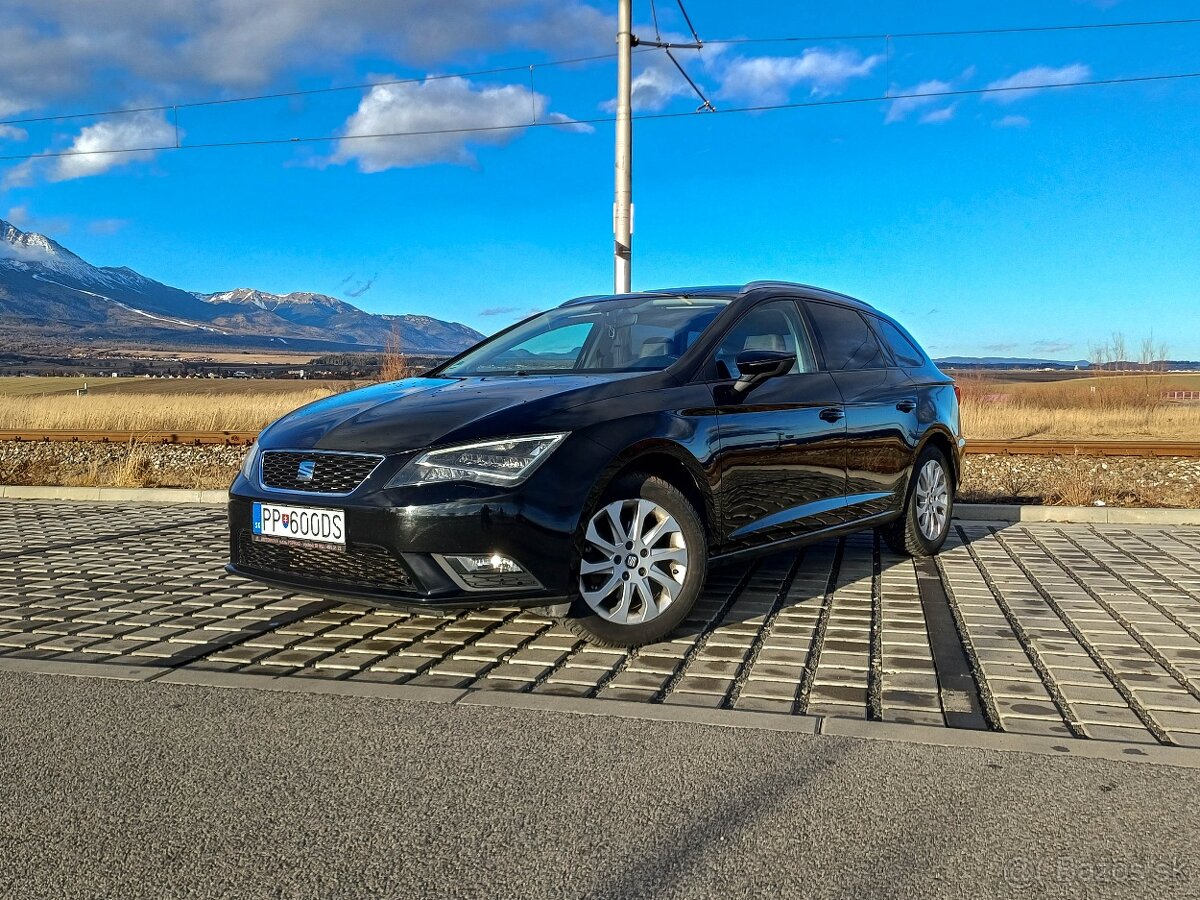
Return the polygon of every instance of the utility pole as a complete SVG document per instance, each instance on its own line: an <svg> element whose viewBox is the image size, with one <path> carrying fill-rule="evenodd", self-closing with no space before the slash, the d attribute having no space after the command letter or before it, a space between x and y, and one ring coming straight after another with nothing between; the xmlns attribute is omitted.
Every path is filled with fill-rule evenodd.
<svg viewBox="0 0 1200 900"><path fill-rule="evenodd" d="M632 125L631 114L632 92L632 49L635 41L632 32L632 0L618 0L618 83L617 87L614 226L614 293L627 293L631 292L632 189Z"/></svg>
<svg viewBox="0 0 1200 900"><path fill-rule="evenodd" d="M618 0L618 77L616 109L615 199L613 211L614 238L614 293L627 293L631 292L632 235L633 215L632 192L632 52L635 45L662 49L703 103L696 112L708 111L715 112L715 108L673 53L673 49L701 50L704 46L687 13L682 0L678 0L680 10L694 39L692 43L663 41L655 16L655 40L648 40L636 38L632 32L632 0Z"/></svg>

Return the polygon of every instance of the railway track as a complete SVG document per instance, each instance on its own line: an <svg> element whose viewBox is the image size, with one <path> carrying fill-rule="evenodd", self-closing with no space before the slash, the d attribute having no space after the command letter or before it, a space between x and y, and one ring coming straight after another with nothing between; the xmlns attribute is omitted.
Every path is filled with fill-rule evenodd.
<svg viewBox="0 0 1200 900"><path fill-rule="evenodd" d="M1160 441L1063 441L1020 439L1006 441L968 440L967 453L974 455L1014 455L1120 457L1159 457L1163 458L1200 457L1200 442Z"/></svg>
<svg viewBox="0 0 1200 900"><path fill-rule="evenodd" d="M1064 441L1021 439L1017 440L968 440L967 453L973 455L1050 455L1116 457L1200 457L1200 442L1157 441ZM84 443L206 445L247 446L255 439L257 432L229 431L210 432L154 431L131 432L127 431L0 430L0 442L79 442Z"/></svg>
<svg viewBox="0 0 1200 900"><path fill-rule="evenodd" d="M257 432L222 431L213 432L159 431L82 431L58 430L0 430L0 442L106 443L131 444L215 445L238 446L248 445L257 437Z"/></svg>

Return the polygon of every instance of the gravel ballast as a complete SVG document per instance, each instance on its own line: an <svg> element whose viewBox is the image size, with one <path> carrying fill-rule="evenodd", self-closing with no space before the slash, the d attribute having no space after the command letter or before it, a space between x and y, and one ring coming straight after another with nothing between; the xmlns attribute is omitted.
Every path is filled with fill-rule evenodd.
<svg viewBox="0 0 1200 900"><path fill-rule="evenodd" d="M1124 507L1200 508L1200 458L1176 458L1057 456L972 455L967 457L958 499L964 502L1013 502L1077 506L1100 505Z"/></svg>
<svg viewBox="0 0 1200 900"><path fill-rule="evenodd" d="M220 489L228 487L241 464L246 451L245 447L217 445L141 445L75 442L0 442L0 484L21 485L152 487L201 489Z"/></svg>
<svg viewBox="0 0 1200 900"><path fill-rule="evenodd" d="M1200 508L1200 458L973 455L966 457L959 499L964 502L1004 503L1009 502L1082 506L1091 506ZM0 442L0 484L23 485L150 487L198 489L224 489L230 484L244 457L245 447L214 445L199 446L48 442Z"/></svg>

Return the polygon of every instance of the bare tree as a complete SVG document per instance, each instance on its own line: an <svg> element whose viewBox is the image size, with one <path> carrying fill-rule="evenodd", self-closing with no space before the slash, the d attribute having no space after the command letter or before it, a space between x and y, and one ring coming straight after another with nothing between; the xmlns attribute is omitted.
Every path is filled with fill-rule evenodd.
<svg viewBox="0 0 1200 900"><path fill-rule="evenodd" d="M1157 341L1152 333L1147 337L1142 339L1139 360L1141 367L1148 370L1163 372L1167 370L1167 358L1169 354L1169 345L1164 341Z"/></svg>
<svg viewBox="0 0 1200 900"><path fill-rule="evenodd" d="M391 332L387 339L381 362L379 380L385 382L401 380L412 376L414 372L403 349L403 343L399 322L393 321Z"/></svg>
<svg viewBox="0 0 1200 900"><path fill-rule="evenodd" d="M1089 348L1088 352L1090 361L1092 366L1100 370L1105 370L1113 361L1112 347L1107 343L1101 343L1095 344L1089 343Z"/></svg>
<svg viewBox="0 0 1200 900"><path fill-rule="evenodd" d="M1118 371L1127 368L1128 360L1127 346L1125 337L1122 332L1113 332L1111 339L1111 344L1114 366Z"/></svg>

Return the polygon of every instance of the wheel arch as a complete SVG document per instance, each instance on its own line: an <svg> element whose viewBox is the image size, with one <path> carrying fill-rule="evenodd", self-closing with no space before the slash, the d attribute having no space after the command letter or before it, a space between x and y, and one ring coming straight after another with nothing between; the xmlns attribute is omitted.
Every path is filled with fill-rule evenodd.
<svg viewBox="0 0 1200 900"><path fill-rule="evenodd" d="M683 446L667 441L655 441L634 446L615 456L597 478L589 495L583 515L594 508L599 499L617 479L632 473L643 473L660 478L681 491L694 507L710 543L714 540L716 516L711 488L699 462Z"/></svg>
<svg viewBox="0 0 1200 900"><path fill-rule="evenodd" d="M928 447L932 446L938 449L946 459L949 466L954 489L957 490L961 477L959 455L955 452L956 444L951 435L940 428L935 427L928 430L917 447L914 457L914 467L916 458Z"/></svg>

